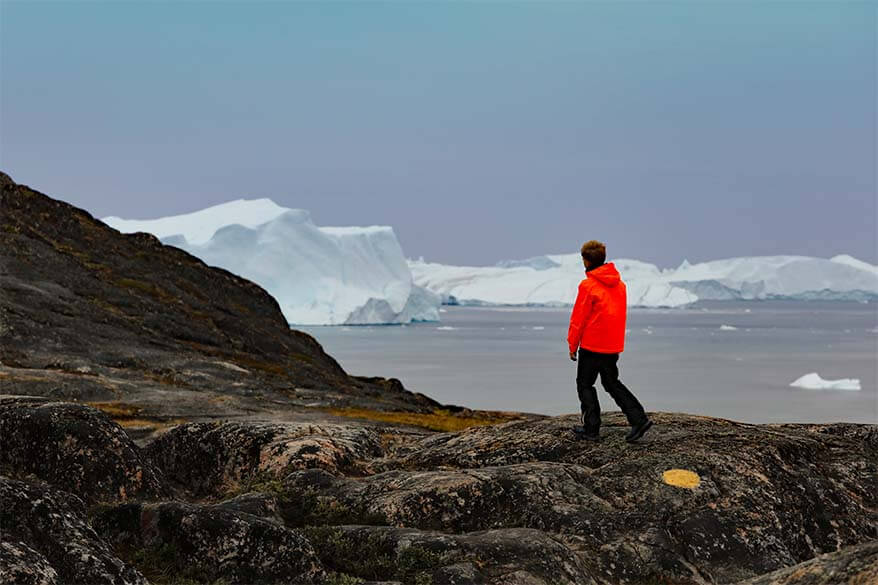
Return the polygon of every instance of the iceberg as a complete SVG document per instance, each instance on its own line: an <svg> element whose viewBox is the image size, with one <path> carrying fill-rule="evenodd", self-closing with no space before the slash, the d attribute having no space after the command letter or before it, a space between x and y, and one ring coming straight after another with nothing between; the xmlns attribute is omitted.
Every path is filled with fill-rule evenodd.
<svg viewBox="0 0 878 585"><path fill-rule="evenodd" d="M164 243L181 248L211 265L223 268L256 282L276 298L289 324L301 325L389 324L439 320L440 296L415 284L404 255L392 228L387 226L351 227L317 227L306 210L285 208L264 198L252 200L240 199L186 214L149 220L133 220L110 217L102 218L105 223L123 232L147 232L156 236Z"/></svg>
<svg viewBox="0 0 878 585"><path fill-rule="evenodd" d="M685 260L676 268L661 269L650 263L628 259L613 260L628 286L628 305L640 307L678 307L690 304L700 299L713 300L815 299L868 301L878 299L878 267L849 256L842 255L829 259L800 256L774 256L733 258L693 264ZM408 261L416 284L439 294L443 303L469 305L569 306L575 298L578 284L584 276L580 254L569 254L540 256L518 261L503 261L494 266L453 266L428 262L421 259Z"/></svg>
<svg viewBox="0 0 878 585"><path fill-rule="evenodd" d="M581 258L579 254L551 255L519 262L505 262L500 265L485 267L451 266L427 262L421 259L408 262L416 284L437 293L445 304L480 305L569 306L575 298L579 283L584 277ZM627 280L629 305L638 306L675 307L688 304L698 300L694 293L661 281L661 273L656 266L634 260L616 260L616 266Z"/></svg>
<svg viewBox="0 0 878 585"><path fill-rule="evenodd" d="M667 282L695 293L700 299L717 300L753 300L776 299L819 300L870 300L878 298L878 268L848 256L837 256L835 260L801 256L764 256L733 258L682 266L666 275Z"/></svg>
<svg viewBox="0 0 878 585"><path fill-rule="evenodd" d="M873 265L846 254L845 254L835 256L830 259L831 261L854 267L863 270L871 272L874 274L878 274L878 266Z"/></svg>
<svg viewBox="0 0 878 585"><path fill-rule="evenodd" d="M860 379L849 379L827 380L822 379L817 373L809 373L799 378L790 384L791 387L795 387L813 390L834 390L857 391L861 390Z"/></svg>

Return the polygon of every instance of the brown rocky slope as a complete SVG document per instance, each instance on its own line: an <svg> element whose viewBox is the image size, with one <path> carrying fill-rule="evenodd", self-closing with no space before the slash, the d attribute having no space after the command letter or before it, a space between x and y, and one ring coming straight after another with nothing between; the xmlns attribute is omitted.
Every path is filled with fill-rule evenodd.
<svg viewBox="0 0 878 585"><path fill-rule="evenodd" d="M257 285L224 270L212 267L178 248L165 245L149 234L121 234L82 210L16 183L0 172L0 382L4 393L37 395L95 403L121 420L152 422L238 416L259 413L293 417L305 407L360 408L431 413L439 405L427 397L406 391L397 380L356 378L347 375L310 335L289 328L274 298Z"/></svg>

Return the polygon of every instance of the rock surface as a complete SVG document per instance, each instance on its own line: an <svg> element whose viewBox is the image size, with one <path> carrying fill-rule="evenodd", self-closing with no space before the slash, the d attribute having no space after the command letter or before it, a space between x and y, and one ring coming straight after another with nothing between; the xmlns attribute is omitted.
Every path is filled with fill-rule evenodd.
<svg viewBox="0 0 878 585"><path fill-rule="evenodd" d="M155 504L125 504L101 510L93 520L95 528L107 541L114 543L123 556L130 556L146 563L160 575L168 573L209 583L221 579L233 583L311 583L323 577L323 569L308 539L300 532L249 514L218 506L204 506L172 501Z"/></svg>
<svg viewBox="0 0 878 585"><path fill-rule="evenodd" d="M48 487L15 480L0 476L0 524L3 536L2 563L16 579L16 583L51 583L53 578L60 585L144 585L148 583L141 573L115 556L110 548L97 534L87 522L84 503L77 496Z"/></svg>
<svg viewBox="0 0 878 585"><path fill-rule="evenodd" d="M359 526L340 526L309 531L318 553L327 565L349 575L369 579L395 579L403 583L428 583L447 585L539 585L543 584L588 585L595 583L574 551L548 534L537 530L516 528L457 534L389 527Z"/></svg>
<svg viewBox="0 0 878 585"><path fill-rule="evenodd" d="M0 572L3 576L4 582L9 585L54 585L58 583L58 575L43 555L21 542L1 541L0 546Z"/></svg>
<svg viewBox="0 0 878 585"><path fill-rule="evenodd" d="M384 455L379 434L375 428L352 425L298 423L259 423L227 422L223 423L194 423L177 426L146 446L145 453L151 462L190 496L197 497L230 491L243 482L256 479L279 478L294 470L310 468L320 468L360 475L369 460Z"/></svg>
<svg viewBox="0 0 878 585"><path fill-rule="evenodd" d="M18 475L32 475L62 490L75 494L87 502L126 500L130 498L153 499L167 495L160 473L142 455L140 451L123 429L111 421L101 411L84 405L50 401L44 398L0 395L0 436L2 440L0 451L0 467Z"/></svg>
<svg viewBox="0 0 878 585"><path fill-rule="evenodd" d="M415 438L374 462L372 475L351 478L332 468L291 471L281 482L262 486L277 495L279 515L290 525L369 523L462 535L478 531L517 528L538 529L575 552L588 573L613 582L702 581L730 582L791 565L828 551L878 537L878 452L875 448L875 427L866 425L746 425L723 420L659 413L648 441L633 446L624 442L625 422L619 414L608 415L605 438L601 444L574 441L569 433L574 416L519 422ZM697 488L682 488L664 482L665 470L687 469L699 477Z"/></svg>
<svg viewBox="0 0 878 585"><path fill-rule="evenodd" d="M868 585L878 583L878 540L859 545L848 547L839 551L822 555L797 565L741 582L739 585Z"/></svg>

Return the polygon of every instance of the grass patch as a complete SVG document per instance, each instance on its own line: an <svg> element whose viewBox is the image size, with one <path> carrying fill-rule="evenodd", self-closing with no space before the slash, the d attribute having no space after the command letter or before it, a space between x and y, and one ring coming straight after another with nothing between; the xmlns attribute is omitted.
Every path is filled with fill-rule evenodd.
<svg viewBox="0 0 878 585"><path fill-rule="evenodd" d="M159 420L137 417L142 409L134 405L118 402L85 402L84 404L96 408L109 416L110 419L124 428L143 427L150 427L155 430L167 428L188 422L184 419Z"/></svg>
<svg viewBox="0 0 878 585"><path fill-rule="evenodd" d="M124 428L143 427L150 427L155 430L176 426L187 423L186 419L176 419L164 421L138 418L114 418L112 420Z"/></svg>
<svg viewBox="0 0 878 585"><path fill-rule="evenodd" d="M468 411L473 414L456 414L444 409L436 409L430 413L419 413L395 411L380 411L368 409L350 408L332 408L326 410L331 414L340 416L415 426L437 431L457 431L476 426L486 426L498 424L519 419L516 415L508 415L496 413L479 414L478 411Z"/></svg>
<svg viewBox="0 0 878 585"><path fill-rule="evenodd" d="M100 410L114 419L126 420L127 419L134 419L141 410L141 408L133 405L120 402L86 402L85 404Z"/></svg>
<svg viewBox="0 0 878 585"><path fill-rule="evenodd" d="M146 294L160 301L167 303L175 301L175 297L154 283L128 278L122 278L115 281L115 284L121 287L138 291Z"/></svg>

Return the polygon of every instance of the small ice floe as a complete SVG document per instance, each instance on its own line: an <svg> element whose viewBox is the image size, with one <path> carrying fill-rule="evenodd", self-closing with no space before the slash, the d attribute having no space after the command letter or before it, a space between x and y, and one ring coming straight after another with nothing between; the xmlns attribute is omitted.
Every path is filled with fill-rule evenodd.
<svg viewBox="0 0 878 585"><path fill-rule="evenodd" d="M647 334L653 334L653 330L650 328L643 328L642 331L643 332Z"/></svg>
<svg viewBox="0 0 878 585"><path fill-rule="evenodd" d="M723 324L718 328L722 331L734 331L738 330L738 328L734 326L725 324Z"/></svg>
<svg viewBox="0 0 878 585"><path fill-rule="evenodd" d="M436 330L445 331L457 330L455 329L457 328L450 326L439 326L441 327L437 327Z"/></svg>
<svg viewBox="0 0 878 585"><path fill-rule="evenodd" d="M809 373L792 382L789 386L813 390L836 390L857 391L861 390L860 379L849 379L827 380L822 379L817 373Z"/></svg>
<svg viewBox="0 0 878 585"><path fill-rule="evenodd" d="M532 327L532 330L543 330L546 328L543 326L536 326Z"/></svg>
<svg viewBox="0 0 878 585"><path fill-rule="evenodd" d="M440 308L439 311L441 313L446 313L447 311L447 309L444 309Z"/></svg>

